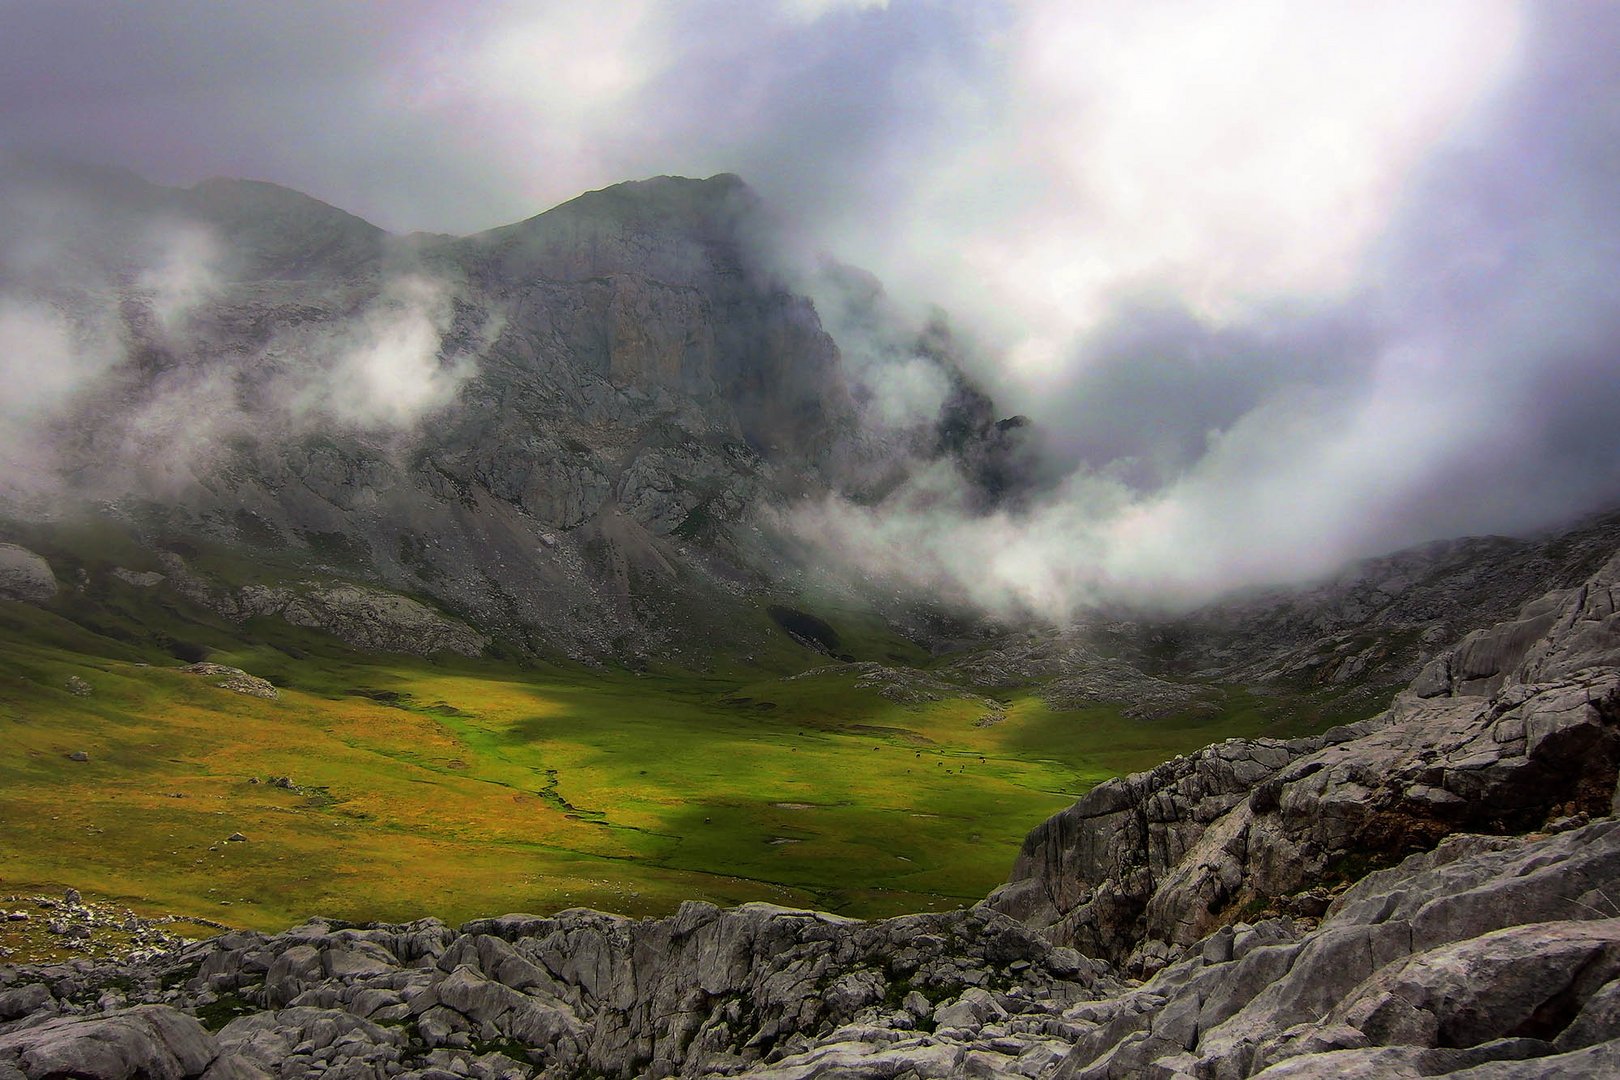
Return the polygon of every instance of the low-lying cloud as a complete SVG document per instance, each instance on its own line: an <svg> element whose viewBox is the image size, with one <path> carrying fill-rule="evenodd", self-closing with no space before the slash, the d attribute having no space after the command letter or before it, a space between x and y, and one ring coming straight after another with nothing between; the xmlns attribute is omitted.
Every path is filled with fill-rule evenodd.
<svg viewBox="0 0 1620 1080"><path fill-rule="evenodd" d="M0 495L16 509L57 512L79 500L116 500L132 495L166 498L185 494L248 444L300 438L314 432L353 434L383 448L411 440L423 421L448 406L477 371L478 357L499 331L498 320L453 335L454 286L409 267L391 273L355 308L353 285L333 282L325 313L311 320L307 304L257 346L232 328L264 302L255 290L277 286L231 279L229 246L204 222L140 208L72 205L79 194L57 195L50 211L30 218L33 233L11 247L0 280L0 450L5 476ZM101 233L52 232L55 223L92 219L105 213ZM30 191L25 199L38 207L43 195Z"/></svg>
<svg viewBox="0 0 1620 1080"><path fill-rule="evenodd" d="M294 364L273 396L298 416L322 418L342 427L366 430L410 428L424 417L449 405L476 369L474 354L442 355L453 312L450 291L441 281L410 273L392 279L362 313L339 327L318 327L309 332L284 335L276 344L276 351L290 355Z"/></svg>
<svg viewBox="0 0 1620 1080"><path fill-rule="evenodd" d="M956 492L962 481L936 472L919 478L878 508L831 500L801 511L795 525L840 558L1003 613L1063 619L1097 603L1197 604L1232 588L1325 575L1352 558L1448 535L1535 530L1620 501L1620 427L1606 420L1620 411L1620 217L1613 193L1620 189L1620 117L1587 107L1620 96L1620 27L1591 8L1569 5L1544 15L1526 46L1519 74L1426 160L1385 230L1355 264L1347 287L1324 295L1277 296L1230 312L1200 311L1190 295L1168 284L1118 302L1015 400L1036 415L1066 479L1027 506L980 515Z"/></svg>
<svg viewBox="0 0 1620 1080"><path fill-rule="evenodd" d="M947 401L949 377L916 343L932 302L979 344L962 361L1007 411L1031 416L1049 453L1039 494L991 515L940 465L874 508L831 502L804 512L830 557L968 595L985 606L1058 615L1120 597L1191 603L1232 586L1325 573L1341 560L1458 532L1527 531L1618 501L1620 186L1620 9L1602 0L1354 0L1115 4L1096 0L970 0L946 5L898 0L492 5L285 3L268 13L156 3L118 30L76 0L11 11L0 64L0 141L110 157L166 183L248 174L293 185L397 230L466 231L525 217L578 191L648 174L738 172L814 246L874 271L910 324L863 322L817 291L824 320L842 348L878 439L917 429ZM352 320L313 367L278 357L281 371L315 371L305 411L362 429L402 424L453 397L464 366L430 346L445 324L438 295L402 283ZM183 329L208 304L201 248L146 281L155 324ZM13 316L20 333L50 345L49 318Z"/></svg>

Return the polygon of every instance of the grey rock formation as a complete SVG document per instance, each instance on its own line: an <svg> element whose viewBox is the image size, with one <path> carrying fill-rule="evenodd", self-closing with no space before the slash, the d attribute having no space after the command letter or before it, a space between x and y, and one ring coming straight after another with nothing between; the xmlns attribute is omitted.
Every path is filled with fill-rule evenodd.
<svg viewBox="0 0 1620 1080"><path fill-rule="evenodd" d="M352 646L369 651L384 651L428 655L444 651L477 656L489 642L488 637L416 600L379 589L342 582L306 581L287 586L247 585L232 589L215 587L192 571L180 556L166 552L161 558L169 573L166 577L185 598L236 621L273 615L297 626L322 630Z"/></svg>
<svg viewBox="0 0 1620 1080"><path fill-rule="evenodd" d="M1334 1075L1332 1068L1387 1068L1399 1076L1453 1073L1494 1060L1548 1059L1516 1075L1561 1076L1555 1055L1620 1041L1620 1029L1607 1017L1616 988L1617 911L1604 897L1620 873L1620 823L1610 820L1551 837L1508 838L1461 835L1390 870L1370 875L1339 898L1314 931L1284 920L1224 928L1141 986L1089 1013L1094 1026L1078 1041L1058 1076L1125 1077L1151 1074L1240 1078L1274 1066L1269 1075Z"/></svg>
<svg viewBox="0 0 1620 1080"><path fill-rule="evenodd" d="M72 1076L84 1080L127 1080L132 1077L171 1080L200 1076L217 1055L213 1041L194 1017L162 1005L142 1005L107 1016L87 1018L61 1017L0 1036L0 1062L10 1059L29 1080Z"/></svg>
<svg viewBox="0 0 1620 1080"><path fill-rule="evenodd" d="M0 1063L9 1051L28 1076L43 1075L23 1049L68 1030L79 1042L94 1035L90 1022L132 1024L149 1013L119 1010L103 1021L82 1020L70 1012L114 971L134 996L221 1017L219 1002L239 1002L207 1048L189 1057L192 1068L220 1058L276 1076L386 1075L444 1065L475 1075L587 1074L693 1076L773 1064L763 1075L824 1075L829 1061L871 1056L871 1041L882 1045L879 1061L910 1060L928 1076L947 1076L969 1059L988 1075L1050 1070L1065 1051L1063 1011L1118 987L1104 967L1048 943L1003 915L968 911L867 923L757 904L726 911L691 902L670 919L637 921L581 910L545 917L510 915L453 928L434 922L346 929L315 921L281 935L229 934L134 968L27 970L29 998L0 999L12 1014L38 1013L0 1045ZM68 1014L45 1020L48 1007Z"/></svg>
<svg viewBox="0 0 1620 1080"><path fill-rule="evenodd" d="M56 595L58 586L50 566L43 557L25 548L11 544L0 544L0 597L22 600L35 603L46 602Z"/></svg>
<svg viewBox="0 0 1620 1080"><path fill-rule="evenodd" d="M241 694L273 700L279 697L279 691L268 681L249 674L239 668L207 662L201 662L182 667L182 671L209 679L215 686Z"/></svg>
<svg viewBox="0 0 1620 1080"><path fill-rule="evenodd" d="M1617 556L1581 587L1534 601L1510 623L1466 639L1457 653L1496 658L1471 668L1518 666L1488 679L1467 678L1460 689L1496 688L1490 696L1420 697L1436 687L1430 672L1381 716L1316 737L1288 742L1234 740L1097 788L1029 835L1009 883L986 902L1046 929L1059 941L1147 972L1248 907L1307 914L1321 900L1310 889L1351 880L1367 867L1386 864L1460 830L1521 831L1554 818L1610 813L1620 755L1620 673L1611 665L1620 630L1613 613L1612 583L1620 567ZM1541 637L1526 641L1526 626L1540 629Z"/></svg>

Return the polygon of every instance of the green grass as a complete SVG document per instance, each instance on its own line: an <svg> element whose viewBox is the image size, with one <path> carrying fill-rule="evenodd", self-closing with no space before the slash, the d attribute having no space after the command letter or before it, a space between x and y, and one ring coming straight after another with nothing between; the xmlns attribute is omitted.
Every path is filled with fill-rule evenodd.
<svg viewBox="0 0 1620 1080"><path fill-rule="evenodd" d="M1026 832L1096 783L1227 737L1316 731L1341 718L1231 689L1220 711L1132 721L1114 707L1055 712L1030 693L1006 697L1004 721L981 728L982 702L953 698L910 707L889 702L844 671L787 679L780 674L827 663L785 638L750 662L722 657L704 673L668 667L639 672L476 660L362 656L321 635L270 619L239 626L100 574L95 589L69 590L48 610L0 601L0 823L0 893L76 888L136 907L271 929L317 914L358 921L436 915L452 921L496 912L586 906L638 915L669 913L683 899L808 905L864 917L971 904L1004 879ZM856 656L917 663L925 657L864 612L816 606ZM233 694L177 670L176 656L194 648L277 683L282 697L272 702ZM70 675L94 687L89 697L68 692ZM272 776L290 776L294 791L268 784ZM134 551L106 557L134 566Z"/></svg>

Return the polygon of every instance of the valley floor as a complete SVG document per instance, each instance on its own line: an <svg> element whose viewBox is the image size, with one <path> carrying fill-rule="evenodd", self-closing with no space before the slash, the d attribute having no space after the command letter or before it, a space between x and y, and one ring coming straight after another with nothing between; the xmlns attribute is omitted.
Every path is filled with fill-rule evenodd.
<svg viewBox="0 0 1620 1080"><path fill-rule="evenodd" d="M1292 735L1325 725L1328 719L1232 688L1222 709L1141 721L1107 707L1055 712L1031 693L994 700L964 694L903 705L870 665L837 665L797 675L656 673L364 657L318 641L246 646L210 656L275 682L275 700L234 693L167 660L133 661L78 624L8 601L0 612L6 666L0 677L1 892L58 891L67 884L135 907L269 929L318 913L350 920L403 919L429 912L454 921L490 911L590 907L630 914L666 914L693 897L724 904L760 900L871 918L969 904L1004 879L1027 829L1099 782L1229 736Z"/></svg>

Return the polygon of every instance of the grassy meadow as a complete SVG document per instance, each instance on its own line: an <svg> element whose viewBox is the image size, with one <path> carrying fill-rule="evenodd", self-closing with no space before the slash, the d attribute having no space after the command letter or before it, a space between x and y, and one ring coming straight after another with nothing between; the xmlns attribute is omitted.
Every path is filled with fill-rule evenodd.
<svg viewBox="0 0 1620 1080"><path fill-rule="evenodd" d="M1030 693L1004 698L1005 719L985 727L982 701L949 699L908 706L888 701L845 669L799 676L737 667L716 675L359 655L318 634L273 621L240 627L189 621L172 629L207 640L211 658L274 681L279 700L242 696L180 671L178 661L121 630L141 596L117 582L93 601L69 597L49 610L0 601L0 894L76 888L135 907L271 930L316 914L355 920L445 917L589 906L629 914L669 913L682 899L807 905L865 917L970 904L1004 879L1026 831L1097 782L1232 735L1291 734L1322 724L1233 690L1223 710L1152 721L1128 721L1113 707L1054 713ZM142 612L147 635L176 612ZM804 670L828 661L794 645ZM70 690L73 676L90 685L88 695Z"/></svg>

